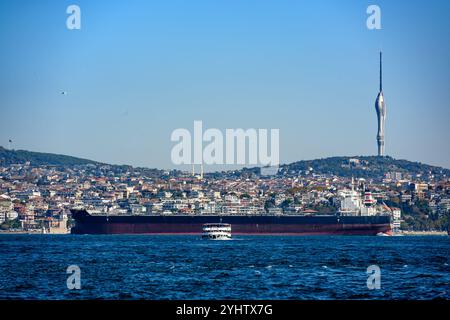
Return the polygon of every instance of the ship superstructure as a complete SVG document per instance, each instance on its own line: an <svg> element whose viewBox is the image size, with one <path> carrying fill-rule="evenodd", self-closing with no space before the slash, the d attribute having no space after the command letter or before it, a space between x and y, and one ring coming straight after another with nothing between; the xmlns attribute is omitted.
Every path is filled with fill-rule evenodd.
<svg viewBox="0 0 450 320"><path fill-rule="evenodd" d="M340 206L339 211L340 216L368 216L387 215L391 215L390 209L382 202L379 203L370 190L367 190L364 186L361 191L355 187L353 178L351 184L351 189L346 189L339 191Z"/></svg>

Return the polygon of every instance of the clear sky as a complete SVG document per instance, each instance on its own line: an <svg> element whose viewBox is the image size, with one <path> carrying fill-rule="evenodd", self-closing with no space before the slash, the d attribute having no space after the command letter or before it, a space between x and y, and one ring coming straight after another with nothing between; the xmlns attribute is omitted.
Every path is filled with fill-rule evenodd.
<svg viewBox="0 0 450 320"><path fill-rule="evenodd" d="M450 168L449 127L450 104L450 0L381 1L220 0L158 1L66 1L0 0L0 145L7 147L9 139L13 139L13 148L65 154L111 163L163 168L174 168L170 158L170 133L177 128L193 129L193 120L202 120L205 128L280 128L280 159L282 163L339 155L376 155L376 115L374 104L378 89L378 51L382 48L384 55L384 91L387 107L386 134L386 155ZM382 14L382 30L368 30L366 8L371 4L380 5ZM81 7L81 30L68 30L66 9L72 3Z"/></svg>

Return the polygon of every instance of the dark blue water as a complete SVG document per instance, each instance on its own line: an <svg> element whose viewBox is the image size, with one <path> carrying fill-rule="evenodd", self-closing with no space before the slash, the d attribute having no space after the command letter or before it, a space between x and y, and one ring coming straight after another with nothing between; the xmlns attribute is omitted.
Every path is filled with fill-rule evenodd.
<svg viewBox="0 0 450 320"><path fill-rule="evenodd" d="M218 299L419 299L450 298L450 237L261 237L244 237L231 241L205 241L192 236L119 236L31 235L0 235L0 299ZM81 272L81 290L68 290L66 283L67 277L66 270L69 265L79 265ZM378 265L381 270L380 290L367 289L367 269L368 265Z"/></svg>

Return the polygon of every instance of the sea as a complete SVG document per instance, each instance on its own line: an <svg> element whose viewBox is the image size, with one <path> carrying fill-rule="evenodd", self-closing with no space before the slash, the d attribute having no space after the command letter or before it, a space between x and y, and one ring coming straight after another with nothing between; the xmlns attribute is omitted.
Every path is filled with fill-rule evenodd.
<svg viewBox="0 0 450 320"><path fill-rule="evenodd" d="M236 236L233 240L225 241L203 240L196 236L110 235L22 235L0 234L0 299L54 300L67 299L153 299L211 299L215 300L232 299L338 300L343 299L368 300L450 299L450 236L410 236L388 237L350 236Z"/></svg>

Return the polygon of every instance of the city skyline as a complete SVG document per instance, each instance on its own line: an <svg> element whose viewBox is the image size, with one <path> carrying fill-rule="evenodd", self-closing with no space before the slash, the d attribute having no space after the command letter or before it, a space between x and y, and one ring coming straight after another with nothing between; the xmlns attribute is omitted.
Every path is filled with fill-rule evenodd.
<svg viewBox="0 0 450 320"><path fill-rule="evenodd" d="M374 88L379 80L373 76L378 64L376 57L381 48L387 55L383 62L386 70L384 80L388 88L389 118L386 129L390 138L386 155L450 168L450 151L447 146L450 93L446 89L449 80L450 24L444 17L450 8L449 2L414 2L406 6L381 0L382 30L367 30L366 2L335 3L326 1L319 4L282 2L276 5L263 1L256 6L244 1L221 3L194 2L189 5L176 1L165 4L151 4L137 1L128 6L116 3L105 6L80 0L82 30L68 30L65 24L67 3L56 4L21 1L0 4L0 43L4 49L0 54L4 71L0 79L2 95L2 117L0 121L0 144L8 148L8 139L13 140L12 148L70 155L108 163L161 168L190 169L173 165L170 159L170 133L177 128L191 128L194 120L202 120L208 128L280 128L280 163L336 156L377 155L373 137L376 127L373 110ZM205 167L205 171L234 169L230 166Z"/></svg>

